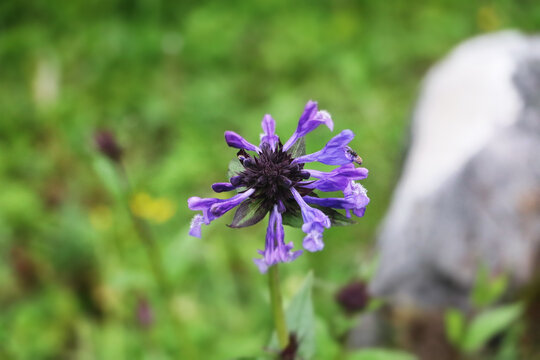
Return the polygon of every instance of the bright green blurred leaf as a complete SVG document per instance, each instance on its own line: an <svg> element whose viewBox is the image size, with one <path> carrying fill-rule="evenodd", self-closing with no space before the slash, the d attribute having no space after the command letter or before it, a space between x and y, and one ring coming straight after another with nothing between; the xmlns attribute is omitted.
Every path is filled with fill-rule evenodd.
<svg viewBox="0 0 540 360"><path fill-rule="evenodd" d="M467 351L472 352L479 350L489 339L506 329L510 325L520 316L523 307L519 304L512 304L488 310L478 315L470 325L466 333L463 345L463 349Z"/></svg>
<svg viewBox="0 0 540 360"><path fill-rule="evenodd" d="M311 271L307 276L302 286L292 299L285 313L289 333L295 333L300 344L298 352L299 356L303 359L308 360L313 358L315 351L315 322L312 298L313 274ZM269 348L274 349L279 348L275 334L273 335Z"/></svg>
<svg viewBox="0 0 540 360"><path fill-rule="evenodd" d="M455 309L450 309L446 311L444 321L445 319L445 328L447 336L450 342L456 346L461 348L465 326L465 317L459 310Z"/></svg>
<svg viewBox="0 0 540 360"><path fill-rule="evenodd" d="M244 169L243 165L240 162L238 158L234 158L229 162L228 169L228 177L229 179L234 176L238 175L245 170Z"/></svg>
<svg viewBox="0 0 540 360"><path fill-rule="evenodd" d="M322 319L316 318L316 353L318 359L334 359L339 353L340 349L340 345L336 341L334 337L332 337L329 331L328 326Z"/></svg>
<svg viewBox="0 0 540 360"><path fill-rule="evenodd" d="M289 332L294 332L297 336L300 344L299 351L299 355L304 359L308 360L314 357L315 349L315 325L314 312L312 300L313 274L311 271L307 276L301 288L291 301L286 311L286 319Z"/></svg>
<svg viewBox="0 0 540 360"><path fill-rule="evenodd" d="M102 157L98 157L94 159L93 165L94 169L98 175L101 179L104 185L111 194L117 198L121 198L122 192L114 166L111 162L106 159Z"/></svg>
<svg viewBox="0 0 540 360"><path fill-rule="evenodd" d="M478 307L486 306L495 302L503 294L507 287L508 281L508 276L504 273L494 277L490 276L488 268L485 266L480 266L478 270L475 285L472 292L472 303Z"/></svg>
<svg viewBox="0 0 540 360"><path fill-rule="evenodd" d="M296 158L302 156L306 154L306 150L305 137L301 137L301 138L297 140L295 144L288 150L288 153L292 156L290 157Z"/></svg>
<svg viewBox="0 0 540 360"><path fill-rule="evenodd" d="M357 351L353 353L346 357L347 360L414 360L417 358L413 355L402 351L382 349L370 348L372 349L365 349Z"/></svg>

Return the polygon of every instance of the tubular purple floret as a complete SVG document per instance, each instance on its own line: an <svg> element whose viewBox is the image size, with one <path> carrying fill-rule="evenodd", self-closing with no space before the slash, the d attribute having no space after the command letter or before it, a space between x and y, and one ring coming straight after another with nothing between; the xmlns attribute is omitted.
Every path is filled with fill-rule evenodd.
<svg viewBox="0 0 540 360"><path fill-rule="evenodd" d="M259 250L258 253L263 257L254 259L253 258L254 263L258 266L261 273L266 273L269 267L281 262L289 262L294 260L302 254L302 250L292 251L293 245L292 241L287 244L284 243L284 232L282 218L277 205L274 205L274 207L270 214L266 236L265 249L264 251Z"/></svg>
<svg viewBox="0 0 540 360"><path fill-rule="evenodd" d="M318 111L317 102L312 101L310 100L306 105L304 111L299 120L297 128L293 134L285 144L282 149L286 151L290 149L298 139L306 135L310 132L316 129L319 125L324 124L333 132L333 121L330 115L327 111Z"/></svg>
<svg viewBox="0 0 540 360"><path fill-rule="evenodd" d="M241 136L238 134L232 131L226 131L225 134L225 139L228 145L231 147L253 151L260 152L260 148L252 144L246 140Z"/></svg>
<svg viewBox="0 0 540 360"><path fill-rule="evenodd" d="M352 163L354 160L349 151L351 149L347 145L354 137L354 133L350 130L343 130L341 133L334 137L327 143L323 149L314 153L295 158L294 163L305 163L317 161L327 165L342 165Z"/></svg>

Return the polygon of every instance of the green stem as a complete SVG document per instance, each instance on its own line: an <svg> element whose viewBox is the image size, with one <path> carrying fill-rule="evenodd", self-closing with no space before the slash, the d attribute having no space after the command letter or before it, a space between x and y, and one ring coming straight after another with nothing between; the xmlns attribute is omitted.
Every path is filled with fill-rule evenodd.
<svg viewBox="0 0 540 360"><path fill-rule="evenodd" d="M126 170L122 162L118 162L117 165L123 185L126 207L136 232L142 244L145 248L150 264L151 269L155 279L162 293L168 297L172 294L163 268L161 255L156 243L146 223L132 212L129 205L130 197L133 193Z"/></svg>
<svg viewBox="0 0 540 360"><path fill-rule="evenodd" d="M269 268L269 285L272 309L277 336L280 348L283 349L288 345L289 339L285 317L282 302L278 267L277 263Z"/></svg>

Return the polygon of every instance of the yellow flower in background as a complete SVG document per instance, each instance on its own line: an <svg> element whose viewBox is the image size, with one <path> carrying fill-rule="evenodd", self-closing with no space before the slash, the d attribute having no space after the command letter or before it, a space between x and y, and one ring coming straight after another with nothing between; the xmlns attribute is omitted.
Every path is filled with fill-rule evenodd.
<svg viewBox="0 0 540 360"><path fill-rule="evenodd" d="M175 204L170 200L166 198L153 198L148 194L144 192L139 192L133 196L130 202L130 208L134 215L145 219L155 223L163 223L170 219L174 215L176 208Z"/></svg>

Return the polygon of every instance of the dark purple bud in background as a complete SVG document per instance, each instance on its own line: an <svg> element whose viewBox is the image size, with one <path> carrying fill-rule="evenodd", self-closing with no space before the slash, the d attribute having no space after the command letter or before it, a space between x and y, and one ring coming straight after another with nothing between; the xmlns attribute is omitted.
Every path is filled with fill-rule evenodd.
<svg viewBox="0 0 540 360"><path fill-rule="evenodd" d="M114 135L108 131L103 130L95 132L94 139L96 146L101 153L113 161L118 162L121 160L122 153L122 149L118 144Z"/></svg>
<svg viewBox="0 0 540 360"><path fill-rule="evenodd" d="M137 304L136 314L139 325L144 328L149 328L154 323L154 318L153 311L147 299L143 297L139 297Z"/></svg>
<svg viewBox="0 0 540 360"><path fill-rule="evenodd" d="M297 337L295 333L291 333L289 336L289 342L287 346L279 353L279 355L278 359L281 360L293 360L297 359L297 355L299 347L299 343Z"/></svg>
<svg viewBox="0 0 540 360"><path fill-rule="evenodd" d="M355 281L348 284L343 287L336 293L335 298L336 301L347 314L351 314L362 311L368 305L370 298L367 288L367 284L360 281Z"/></svg>

